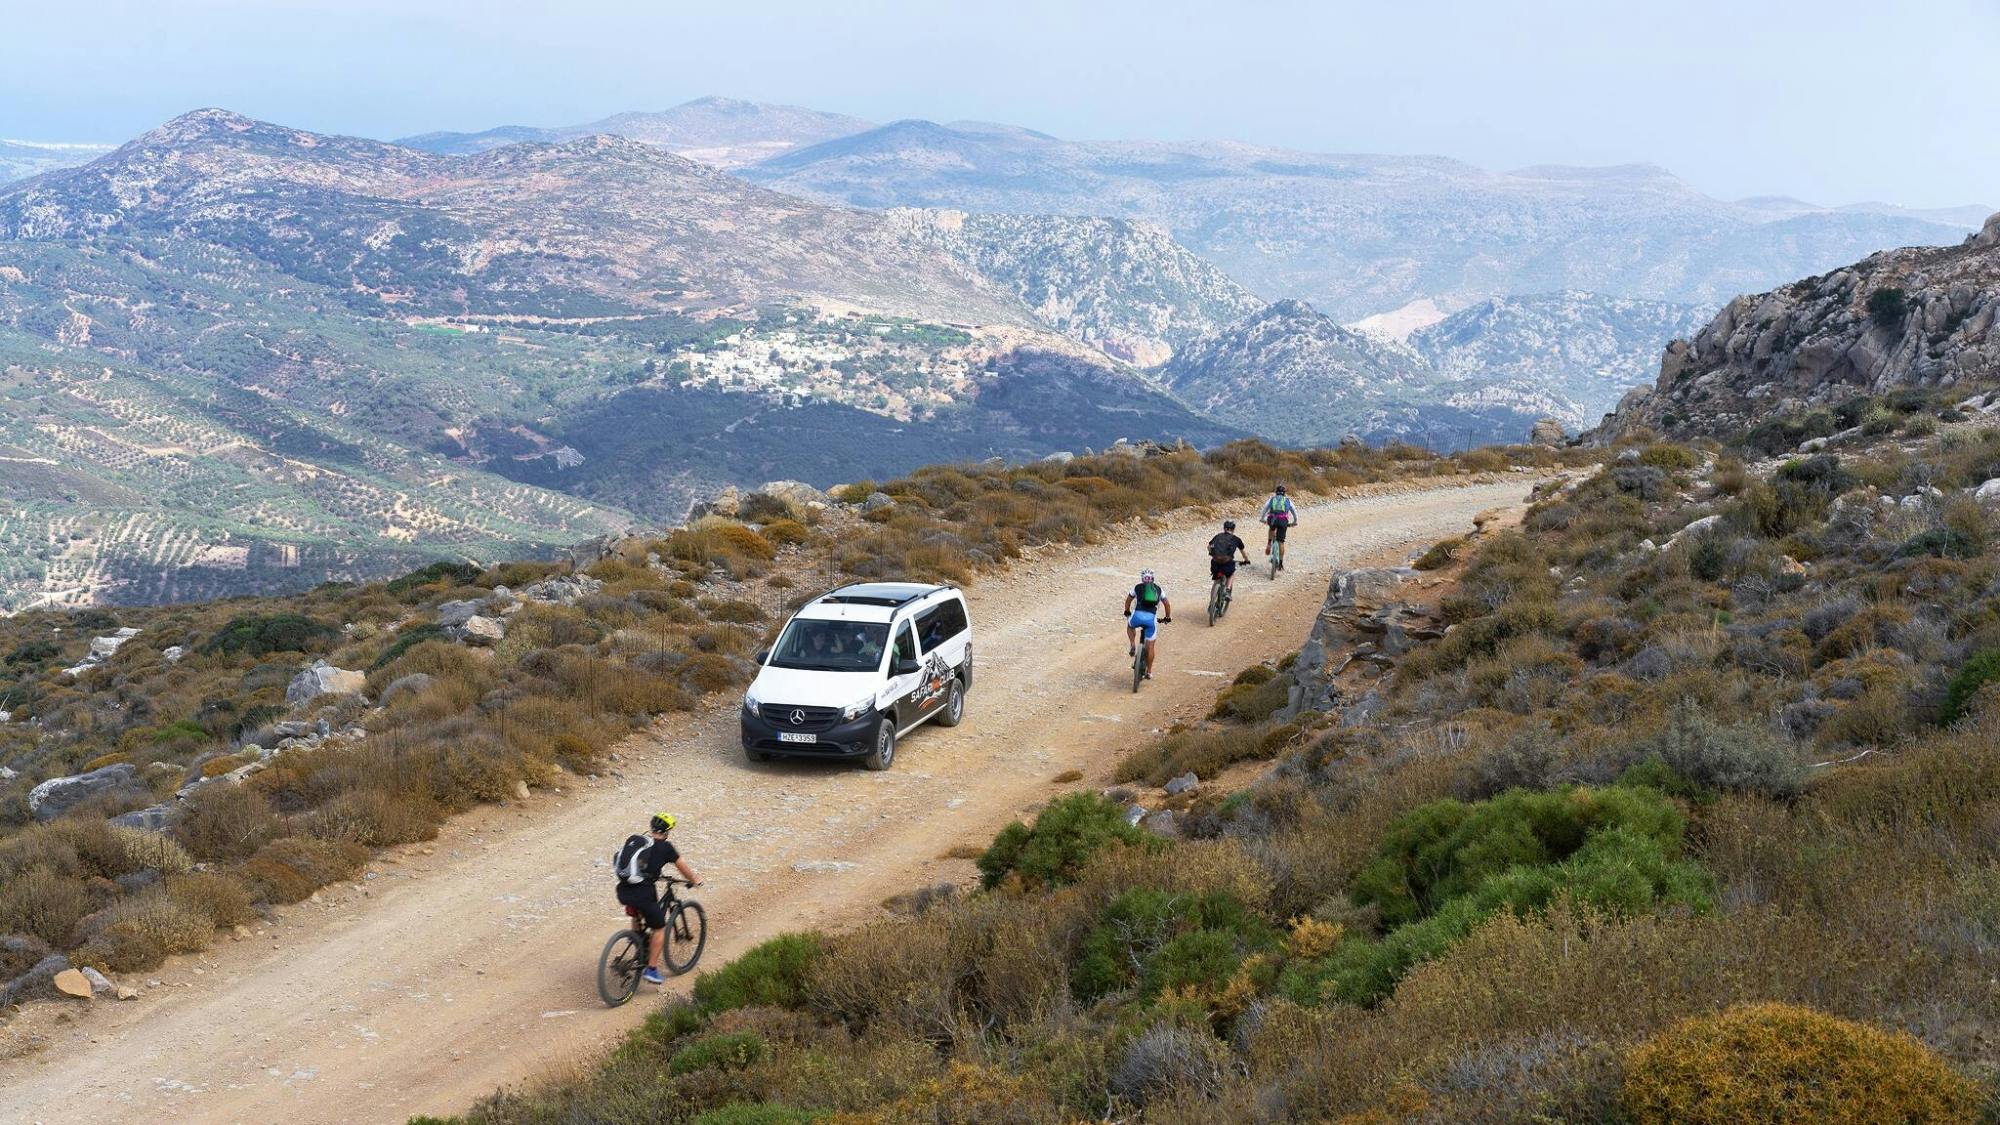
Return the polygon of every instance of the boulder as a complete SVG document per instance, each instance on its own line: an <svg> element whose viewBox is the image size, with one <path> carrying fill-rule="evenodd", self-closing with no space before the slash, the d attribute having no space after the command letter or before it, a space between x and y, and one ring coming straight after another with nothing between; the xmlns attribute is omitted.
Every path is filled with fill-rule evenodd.
<svg viewBox="0 0 2000 1125"><path fill-rule="evenodd" d="M89 999L93 996L93 984L83 972L76 969L65 969L54 974L51 982L59 993L76 998Z"/></svg>
<svg viewBox="0 0 2000 1125"><path fill-rule="evenodd" d="M384 706L388 706L396 699L405 695L422 693L431 686L433 679L428 673L416 672L399 677L387 685L383 691L379 702Z"/></svg>
<svg viewBox="0 0 2000 1125"><path fill-rule="evenodd" d="M1128 825L1136 826L1143 821L1150 811L1138 804L1132 804L1125 810L1124 817Z"/></svg>
<svg viewBox="0 0 2000 1125"><path fill-rule="evenodd" d="M731 485L726 487L705 505L707 514L733 518L741 512L741 491L735 486Z"/></svg>
<svg viewBox="0 0 2000 1125"><path fill-rule="evenodd" d="M1058 464L1067 464L1073 462L1077 456L1072 452L1066 451L1059 451L1047 455L1040 459L1044 462Z"/></svg>
<svg viewBox="0 0 2000 1125"><path fill-rule="evenodd" d="M187 649L183 646L175 645L162 650L162 657L170 664L176 664L185 657Z"/></svg>
<svg viewBox="0 0 2000 1125"><path fill-rule="evenodd" d="M795 480L778 480L767 482L759 487L758 492L782 500L798 509L824 508L830 504L830 498L821 490L803 482Z"/></svg>
<svg viewBox="0 0 2000 1125"><path fill-rule="evenodd" d="M1191 771L1169 780L1163 788L1166 794L1170 796L1176 796L1196 788L1199 783L1199 777Z"/></svg>
<svg viewBox="0 0 2000 1125"><path fill-rule="evenodd" d="M1378 606L1397 600L1401 584L1415 577L1416 571L1406 567L1376 567L1337 572L1332 583L1332 590L1325 609L1353 608L1359 606Z"/></svg>
<svg viewBox="0 0 2000 1125"><path fill-rule="evenodd" d="M895 500L887 494L878 491L870 494L860 505L860 510L864 513L870 513L894 506Z"/></svg>
<svg viewBox="0 0 2000 1125"><path fill-rule="evenodd" d="M470 618L481 613L484 604L480 601L467 599L448 601L440 604L437 609L440 624L446 627L451 627L461 625Z"/></svg>
<svg viewBox="0 0 2000 1125"><path fill-rule="evenodd" d="M1967 243L1974 250L2000 248L2000 211L1987 218L1980 232L1968 238Z"/></svg>
<svg viewBox="0 0 2000 1125"><path fill-rule="evenodd" d="M91 987L94 996L110 996L115 994L116 988L113 983L95 968L85 966L80 971Z"/></svg>
<svg viewBox="0 0 2000 1125"><path fill-rule="evenodd" d="M1544 417L1534 422L1530 429L1527 440L1529 444L1548 447L1560 447L1568 441L1568 434L1560 420L1552 417Z"/></svg>
<svg viewBox="0 0 2000 1125"><path fill-rule="evenodd" d="M315 732L315 725L304 721L296 720L288 720L273 723L270 728L273 734L281 738L304 738Z"/></svg>
<svg viewBox="0 0 2000 1125"><path fill-rule="evenodd" d="M110 817L109 822L112 826L134 828L163 834L171 824L175 810L174 805L162 803Z"/></svg>
<svg viewBox="0 0 2000 1125"><path fill-rule="evenodd" d="M490 646L498 644L505 636L505 626L498 620L483 616L475 616L466 620L459 628L459 637L465 644L475 646Z"/></svg>
<svg viewBox="0 0 2000 1125"><path fill-rule="evenodd" d="M1177 838L1180 834L1180 826L1175 812L1171 810L1161 810L1145 817L1142 822L1143 827L1156 835L1167 838Z"/></svg>
<svg viewBox="0 0 2000 1125"><path fill-rule="evenodd" d="M37 820L48 820L101 795L143 791L143 787L136 779L136 769L130 763L117 763L81 774L50 779L35 786L28 796L29 813Z"/></svg>
<svg viewBox="0 0 2000 1125"><path fill-rule="evenodd" d="M326 695L348 695L359 694L365 686L365 676L362 672L338 668L321 659L294 677L287 687L286 698L288 704L297 707Z"/></svg>
<svg viewBox="0 0 2000 1125"><path fill-rule="evenodd" d="M607 534L593 537L571 546L566 553L571 565L572 569L582 569L610 556L615 553L621 537Z"/></svg>
<svg viewBox="0 0 2000 1125"><path fill-rule="evenodd" d="M520 594L522 599L549 604L571 605L581 598L600 591L603 585L602 581L589 575L576 574L548 578L523 588Z"/></svg>
<svg viewBox="0 0 2000 1125"><path fill-rule="evenodd" d="M2000 501L2000 478L1993 478L1982 483L1974 489L1973 494L1975 499L1981 502L1991 502Z"/></svg>

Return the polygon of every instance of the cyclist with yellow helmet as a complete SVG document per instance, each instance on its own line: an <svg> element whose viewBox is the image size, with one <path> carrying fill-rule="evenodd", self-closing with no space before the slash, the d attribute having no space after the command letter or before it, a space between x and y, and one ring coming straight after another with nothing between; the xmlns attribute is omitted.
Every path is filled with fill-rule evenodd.
<svg viewBox="0 0 2000 1125"><path fill-rule="evenodd" d="M656 885L671 864L691 888L702 882L668 838L678 819L667 813L656 813L650 819L647 833L630 835L613 859L617 878L616 898L621 904L638 909L651 927L647 967L642 975L642 980L657 985L666 982L660 967L666 927L665 913Z"/></svg>

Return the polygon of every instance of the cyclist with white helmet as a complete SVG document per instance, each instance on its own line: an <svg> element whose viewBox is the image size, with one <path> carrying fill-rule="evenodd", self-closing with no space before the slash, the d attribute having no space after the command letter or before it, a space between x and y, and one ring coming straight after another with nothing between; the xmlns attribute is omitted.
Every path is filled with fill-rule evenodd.
<svg viewBox="0 0 2000 1125"><path fill-rule="evenodd" d="M1122 615L1127 618L1128 655L1137 655L1136 643L1144 642L1147 652L1147 667L1146 678L1151 679L1151 669L1156 661L1156 640L1158 624L1171 621L1171 604L1158 584L1151 568L1141 572L1139 581L1126 596Z"/></svg>
<svg viewBox="0 0 2000 1125"><path fill-rule="evenodd" d="M1297 524L1296 506L1287 494L1286 485L1278 484L1260 512L1259 519L1265 524L1267 531L1265 554L1270 557L1273 543L1284 544L1289 527ZM1283 555L1280 547L1280 552L1276 557L1276 569L1283 569Z"/></svg>

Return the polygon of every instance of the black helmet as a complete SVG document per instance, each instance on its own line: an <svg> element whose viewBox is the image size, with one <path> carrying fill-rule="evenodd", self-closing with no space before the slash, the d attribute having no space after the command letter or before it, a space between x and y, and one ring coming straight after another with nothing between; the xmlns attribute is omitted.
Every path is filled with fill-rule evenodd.
<svg viewBox="0 0 2000 1125"><path fill-rule="evenodd" d="M1234 520L1225 520L1222 528L1226 531L1234 531L1236 527L1236 524Z"/></svg>
<svg viewBox="0 0 2000 1125"><path fill-rule="evenodd" d="M1287 490L1285 484L1279 484L1274 488L1277 495L1285 495Z"/></svg>

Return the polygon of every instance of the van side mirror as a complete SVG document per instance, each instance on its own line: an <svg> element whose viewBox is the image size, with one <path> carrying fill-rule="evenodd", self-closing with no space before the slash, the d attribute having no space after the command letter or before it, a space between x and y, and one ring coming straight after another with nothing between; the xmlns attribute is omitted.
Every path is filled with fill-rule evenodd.
<svg viewBox="0 0 2000 1125"><path fill-rule="evenodd" d="M892 674L900 676L914 674L920 671L921 665L915 658L898 658L893 662L891 670Z"/></svg>
<svg viewBox="0 0 2000 1125"><path fill-rule="evenodd" d="M770 653L770 649L760 649L754 655L754 660L757 665L761 666L767 663Z"/></svg>

